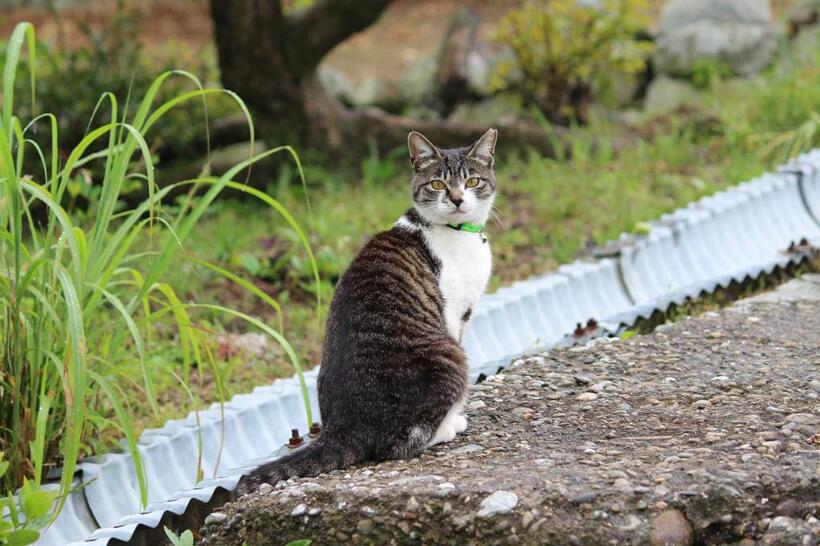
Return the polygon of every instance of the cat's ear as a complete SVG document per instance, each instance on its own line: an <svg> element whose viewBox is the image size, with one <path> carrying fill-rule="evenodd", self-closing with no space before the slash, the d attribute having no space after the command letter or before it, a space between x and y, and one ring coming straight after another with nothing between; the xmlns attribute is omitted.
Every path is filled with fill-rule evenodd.
<svg viewBox="0 0 820 546"><path fill-rule="evenodd" d="M488 167L492 166L497 138L498 133L496 129L492 128L486 131L470 149L466 155L468 157L476 160L482 163Z"/></svg>
<svg viewBox="0 0 820 546"><path fill-rule="evenodd" d="M441 154L437 147L432 144L426 137L415 131L411 131L408 136L408 146L411 162L415 168L421 168L427 160L441 160Z"/></svg>

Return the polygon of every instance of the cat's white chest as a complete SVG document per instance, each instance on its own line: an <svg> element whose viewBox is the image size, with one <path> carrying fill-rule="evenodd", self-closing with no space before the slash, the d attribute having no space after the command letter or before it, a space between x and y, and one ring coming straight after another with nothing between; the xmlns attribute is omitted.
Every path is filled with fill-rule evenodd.
<svg viewBox="0 0 820 546"><path fill-rule="evenodd" d="M460 341L465 319L471 313L487 286L492 268L492 259L489 243L484 240L482 234L455 230L446 226L435 226L425 234L432 252L441 263L439 286L445 302L445 318L448 331L453 338Z"/></svg>

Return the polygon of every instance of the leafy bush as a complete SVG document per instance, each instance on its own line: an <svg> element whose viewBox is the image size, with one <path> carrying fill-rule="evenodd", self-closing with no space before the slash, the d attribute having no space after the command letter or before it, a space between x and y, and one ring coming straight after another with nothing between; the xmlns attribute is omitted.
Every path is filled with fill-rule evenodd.
<svg viewBox="0 0 820 546"><path fill-rule="evenodd" d="M253 127L246 107L238 97L221 89L204 89L192 74L166 71L153 81L131 115L122 112L114 94L103 95L111 117L95 126L61 159L59 143L60 123L56 116L47 112L27 120L15 111L15 82L24 45L28 53L31 95L34 104L36 44L33 27L23 22L13 31L5 57L0 134L0 332L4 332L0 356L0 446L11 462L0 483L3 492L18 486L29 476L38 484L47 465L61 463L60 507L65 500L78 458L87 453L91 439L111 430L123 434L136 463L137 478L144 503L148 493L127 397L123 395L122 382L134 381L122 371L137 364L146 400L156 412L151 362L146 356L152 344L172 327L183 355L182 383L193 362L202 367L214 364L205 331L194 321L197 310L215 311L244 320L278 341L301 376L300 361L281 331L281 305L258 288L219 267L184 253L184 245L199 220L225 188L231 188L255 197L284 218L308 256L318 286L318 271L307 237L286 208L270 196L232 180L235 175L261 159L282 152L292 155L300 174L302 170L295 152L286 145L252 156L219 178L206 176L159 186L154 176L154 164L147 142L160 120L177 106L216 94L229 95L246 116L252 135ZM258 297L280 315L280 329L271 328L252 316L221 306L181 300L166 281L170 269L187 260L202 265ZM66 212L75 176L85 168L100 174L87 182L100 190L94 210L78 218ZM195 87L155 106L164 84L177 78ZM143 186L148 197L131 208L121 203L122 190L135 181ZM166 207L163 201L172 191L189 189L179 206ZM136 252L134 242L145 237L151 244ZM310 415L304 383L305 411ZM31 162L39 168L27 170Z"/></svg>
<svg viewBox="0 0 820 546"><path fill-rule="evenodd" d="M612 72L637 73L645 68L645 60L651 50L651 43L636 38L649 24L646 0L528 0L524 5L507 13L500 21L496 36L498 40L512 50L513 59L500 63L493 77L494 88L511 87L508 76L517 68L524 76L519 89L528 103L536 105L552 122L565 123L570 120L586 121L586 107L591 98L606 85Z"/></svg>
<svg viewBox="0 0 820 546"><path fill-rule="evenodd" d="M724 62L716 59L702 58L693 62L691 70L691 80L693 85L700 89L706 89L711 87L732 75L731 67Z"/></svg>
<svg viewBox="0 0 820 546"><path fill-rule="evenodd" d="M96 29L82 21L78 26L88 41L78 44L66 44L61 38L54 44L37 43L37 55L39 59L37 107L42 111L54 113L57 118L61 149L64 156L86 136L93 118L109 115L108 104L103 98L107 92L123 100L119 107L131 116L139 104L138 98L147 92L156 74L173 68L165 61L157 62L146 57L141 46L140 25L143 14L140 8L123 0L118 0L110 21L103 29ZM179 105L157 121L157 130L147 142L155 158L168 159L182 155L201 156L207 147L207 136L204 130L208 117L215 118L235 109L230 100L223 95L210 96L207 112L203 113L202 105L192 102ZM158 100L164 101L185 92L187 83L181 80L169 80L158 92ZM215 68L203 61L197 65L184 68L199 75L216 75ZM29 104L19 104L18 115L25 116L33 113ZM59 25L59 36L66 34L60 14L55 13L54 17ZM25 79L18 77L17 93L25 92Z"/></svg>

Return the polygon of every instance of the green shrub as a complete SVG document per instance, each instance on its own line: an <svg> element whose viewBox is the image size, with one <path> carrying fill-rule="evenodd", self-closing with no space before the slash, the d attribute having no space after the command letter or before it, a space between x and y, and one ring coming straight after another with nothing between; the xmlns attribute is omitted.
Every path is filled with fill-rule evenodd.
<svg viewBox="0 0 820 546"><path fill-rule="evenodd" d="M691 80L693 85L700 89L705 89L713 87L716 84L732 75L731 67L724 62L714 59L704 58L695 60L692 65L691 72Z"/></svg>
<svg viewBox="0 0 820 546"><path fill-rule="evenodd" d="M147 92L156 74L173 68L167 61L157 61L145 55L141 45L140 26L143 13L140 8L123 0L118 0L111 19L102 29L96 29L85 23L78 24L87 41L69 45L59 38L55 44L37 43L37 56L39 60L37 105L39 110L56 114L59 132L61 152L65 155L80 142L87 133L93 120L111 115L104 97L108 92L124 101L119 106L127 116L132 116L139 105L138 99ZM235 109L229 98L215 95L210 97L207 112L195 101L180 105L158 120L156 130L147 141L156 161L183 156L200 158L207 149L207 140L204 128L208 118L215 119ZM158 92L158 101L165 101L188 90L185 81L171 79ZM200 65L183 67L197 75L216 76L215 67L203 60ZM31 104L18 104L18 115L22 117L32 114ZM54 17L59 26L58 37L65 34L61 17L55 12ZM25 91L25 78L18 78L17 95Z"/></svg>
<svg viewBox="0 0 820 546"><path fill-rule="evenodd" d="M278 341L301 378L300 361L282 333L281 305L252 284L215 265L185 253L185 245L200 219L224 189L231 188L254 197L282 216L307 254L318 287L318 268L305 234L286 208L270 196L232 180L239 172L265 157L283 152L292 156L301 175L301 167L294 151L286 145L252 156L219 178L206 176L158 186L148 142L161 118L180 105L221 93L230 96L246 116L253 135L250 117L241 99L222 89L204 89L194 76L181 72L165 72L153 81L131 115L122 112L113 93L103 96L111 117L95 123L85 136L61 158L59 119L48 112L29 119L16 114L14 89L23 49L28 50L31 101L34 105L36 42L32 25L21 23L14 31L8 43L2 81L3 99L0 120L0 345L0 448L10 457L8 470L0 479L0 490L7 491L24 483L30 476L38 485L47 465L62 464L59 502L64 503L78 458L87 453L94 438L113 431L124 436L136 463L137 480L145 503L147 487L137 445L129 398L123 395L122 383L134 380L122 372L137 365L146 400L156 412L151 360L146 357L155 341L172 327L183 356L180 374L184 389L192 363L200 367L214 366L206 331L195 321L197 311L218 312L246 321ZM165 279L182 260L197 263L232 281L279 313L278 330L245 313L215 305L181 300ZM72 199L70 187L85 168L100 174L86 182L99 190L93 210L77 218L65 210ZM195 88L156 105L162 86L176 78ZM121 200L122 191L133 182L143 185L147 198L129 208ZM165 206L162 199L179 188L189 190L178 206ZM306 387L302 382L306 411L310 417ZM137 240L147 240L149 245L136 251Z"/></svg>
<svg viewBox="0 0 820 546"><path fill-rule="evenodd" d="M552 122L566 123L570 120L587 121L586 106L593 96L607 83L612 72L637 73L645 68L645 60L651 50L651 43L637 38L649 23L645 0L609 0L591 1L565 0L528 0L524 5L507 13L500 21L496 39L512 50L513 59L499 64L491 84L495 89L510 88L509 77L517 68L523 76L519 89L527 103L536 105Z"/></svg>
<svg viewBox="0 0 820 546"><path fill-rule="evenodd" d="M56 492L41 489L38 481L32 482L25 480L17 498L8 493L5 497L0 497L0 513L4 516L0 521L0 544L14 546L22 546L34 543L40 536L40 530L47 525L49 520L48 516L56 496ZM0 479L8 471L9 463L5 460L3 452L0 452Z"/></svg>

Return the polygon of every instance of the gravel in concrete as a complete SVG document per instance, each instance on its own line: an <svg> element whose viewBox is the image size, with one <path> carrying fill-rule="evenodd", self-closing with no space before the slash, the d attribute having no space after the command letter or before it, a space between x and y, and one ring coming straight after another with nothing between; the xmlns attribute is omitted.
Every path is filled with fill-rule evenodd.
<svg viewBox="0 0 820 546"><path fill-rule="evenodd" d="M675 544L816 545L820 540L820 275L806 275L771 292L704 315L663 326L650 335L554 351L516 361L507 370L472 388L467 409L468 433L413 460L364 465L310 479L293 480L226 505L222 516L207 519L203 545L279 545L306 537L318 544Z"/></svg>

